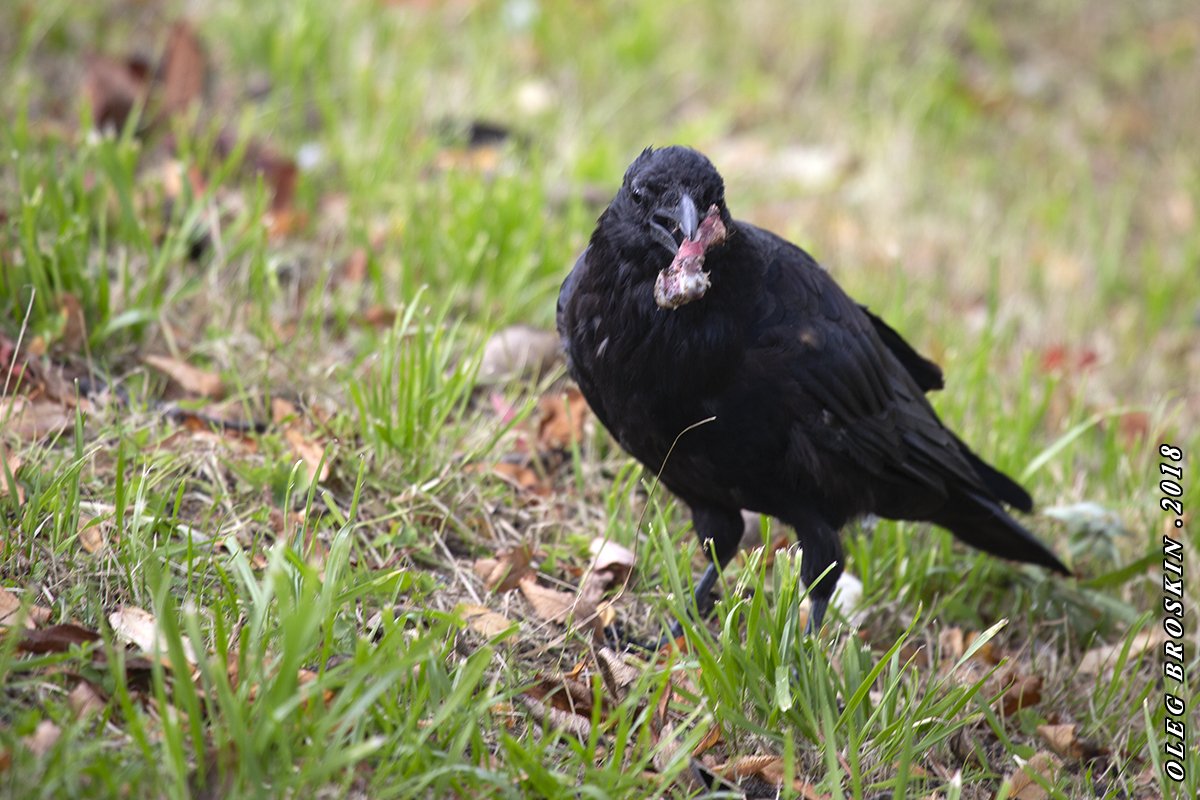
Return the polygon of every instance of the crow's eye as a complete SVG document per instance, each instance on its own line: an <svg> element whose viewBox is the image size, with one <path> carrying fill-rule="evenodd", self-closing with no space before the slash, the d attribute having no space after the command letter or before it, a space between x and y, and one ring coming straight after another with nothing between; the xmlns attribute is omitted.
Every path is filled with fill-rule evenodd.
<svg viewBox="0 0 1200 800"><path fill-rule="evenodd" d="M632 185L630 188L631 195L634 201L640 205L645 205L648 200L648 195L644 188L638 185Z"/></svg>

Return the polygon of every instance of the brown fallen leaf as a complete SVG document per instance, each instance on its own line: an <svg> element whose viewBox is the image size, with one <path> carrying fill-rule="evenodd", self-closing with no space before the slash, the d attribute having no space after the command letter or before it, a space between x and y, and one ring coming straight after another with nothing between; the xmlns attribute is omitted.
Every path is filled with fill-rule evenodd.
<svg viewBox="0 0 1200 800"><path fill-rule="evenodd" d="M503 615L484 606L464 603L457 606L456 610L471 629L484 636L490 638L498 635L510 629L515 623Z"/></svg>
<svg viewBox="0 0 1200 800"><path fill-rule="evenodd" d="M107 533L114 527L110 518L106 517L94 517L85 520L82 515L80 519L79 538L80 544L87 553L94 554L105 548L107 544Z"/></svg>
<svg viewBox="0 0 1200 800"><path fill-rule="evenodd" d="M23 652L35 655L66 652L75 647L100 641L100 635L96 632L71 623L65 623L42 629L27 630L22 636L16 648Z"/></svg>
<svg viewBox="0 0 1200 800"><path fill-rule="evenodd" d="M576 595L542 586L537 583L536 574L530 573L523 576L518 583L519 587L538 618L547 621L559 623L564 623L576 604Z"/></svg>
<svg viewBox="0 0 1200 800"><path fill-rule="evenodd" d="M356 247L336 271L336 278L343 283L360 284L368 277L369 258L367 249L363 247Z"/></svg>
<svg viewBox="0 0 1200 800"><path fill-rule="evenodd" d="M1054 786L1054 778L1063 763L1050 752L1040 751L1006 779L1009 790L1008 796L1014 800L1044 800L1049 796L1047 791L1038 784L1032 776L1037 775L1044 782Z"/></svg>
<svg viewBox="0 0 1200 800"><path fill-rule="evenodd" d="M123 605L109 615L109 622L118 638L137 647L145 653L158 654L165 658L168 653L168 647L159 630L157 621L152 614L136 606ZM185 659L194 666L198 660L196 654L187 636L180 636Z"/></svg>
<svg viewBox="0 0 1200 800"><path fill-rule="evenodd" d="M1115 644L1100 646L1087 651L1080 660L1078 670L1082 675L1097 675L1114 667L1117 660L1126 647L1124 641ZM1158 627L1142 631L1135 635L1129 643L1128 658L1133 659L1158 647L1165 640L1165 633Z"/></svg>
<svg viewBox="0 0 1200 800"><path fill-rule="evenodd" d="M322 445L307 438L301 431L294 427L289 427L284 432L284 437L293 451L303 462L309 483L315 482L320 483L328 479L333 458L331 447Z"/></svg>
<svg viewBox="0 0 1200 800"><path fill-rule="evenodd" d="M75 295L69 292L63 292L58 298L60 314L63 318L63 325L60 339L62 347L68 351L73 353L82 351L87 341L87 327L81 302Z"/></svg>
<svg viewBox="0 0 1200 800"><path fill-rule="evenodd" d="M163 56L159 68L158 83L153 88L159 103L160 112L168 117L185 113L192 104L202 98L207 81L208 58L199 36L189 23L181 20L175 22L169 31Z"/></svg>
<svg viewBox="0 0 1200 800"><path fill-rule="evenodd" d="M61 736L61 729L53 722L49 720L43 720L37 726L33 734L22 738L23 744L35 755L40 758L45 756L54 746Z"/></svg>
<svg viewBox="0 0 1200 800"><path fill-rule="evenodd" d="M725 777L739 780L751 777L756 777L771 785L782 786L784 775L784 764L781 756L771 755L742 756L732 762L717 766L714 771ZM807 800L828 800L828 795L819 794L812 785L796 777L793 781L792 791Z"/></svg>
<svg viewBox="0 0 1200 800"><path fill-rule="evenodd" d="M1078 738L1078 725L1074 723L1069 724L1043 725L1037 726L1037 734L1055 754L1061 757L1080 760L1091 760L1108 753L1109 749Z"/></svg>
<svg viewBox="0 0 1200 800"><path fill-rule="evenodd" d="M590 720L582 716L549 706L526 694L521 694L517 699L536 720L548 723L551 726L571 733L586 742L590 738L591 728Z"/></svg>
<svg viewBox="0 0 1200 800"><path fill-rule="evenodd" d="M91 109L92 122L96 129L121 131L136 106L145 100L148 87L149 65L139 60L121 60L99 55L88 58L84 74L82 90L85 104Z"/></svg>
<svg viewBox="0 0 1200 800"><path fill-rule="evenodd" d="M542 479L537 472L527 465L510 462L498 462L491 464L468 464L465 470L470 473L489 473L498 477L515 488L524 492L541 497L549 496L553 491Z"/></svg>
<svg viewBox="0 0 1200 800"><path fill-rule="evenodd" d="M187 394L212 399L220 399L224 393L223 385L219 376L211 372L167 356L148 355L143 358L143 362L162 373Z"/></svg>
<svg viewBox="0 0 1200 800"><path fill-rule="evenodd" d="M63 431L74 424L74 414L70 409L59 403L45 400L32 400L23 396L0 397L0 429L23 441L37 441Z"/></svg>
<svg viewBox="0 0 1200 800"><path fill-rule="evenodd" d="M106 700L96 687L87 680L80 680L67 696L68 704L77 718L85 718L93 715L103 710L107 704Z"/></svg>
<svg viewBox="0 0 1200 800"><path fill-rule="evenodd" d="M584 433L584 429L590 410L580 391L573 386L563 391L547 393L539 401L540 420L538 425L537 444L541 451L565 450L582 441Z"/></svg>
<svg viewBox="0 0 1200 800"><path fill-rule="evenodd" d="M940 631L938 639L941 657L952 664L960 659L964 653L966 648L963 630L959 627L955 626Z"/></svg>
<svg viewBox="0 0 1200 800"><path fill-rule="evenodd" d="M0 587L0 628L6 628L16 623L19 616L22 603L18 597L7 589ZM32 620L25 618L24 627L30 629L34 627Z"/></svg>
<svg viewBox="0 0 1200 800"><path fill-rule="evenodd" d="M622 545L604 537L595 537L588 546L593 558L593 568L598 571L608 571L612 573L615 580L622 581L632 570L636 561L636 555L630 550Z"/></svg>
<svg viewBox="0 0 1200 800"><path fill-rule="evenodd" d="M1043 680L1040 676L1032 675L1014 675L1012 681L1005 690L1000 699L1000 709L1003 715L1008 716L1023 708L1027 708L1040 703ZM985 691L989 687L985 686Z"/></svg>
<svg viewBox="0 0 1200 800"><path fill-rule="evenodd" d="M597 653L596 665L602 677L609 692L618 699L624 699L625 689L636 681L642 675L641 671L627 663L622 655L606 646L600 648Z"/></svg>
<svg viewBox="0 0 1200 800"><path fill-rule="evenodd" d="M477 560L473 567L474 572L483 582L489 591L500 593L516 588L522 578L531 571L532 552L528 544L503 550L494 558L482 558Z"/></svg>

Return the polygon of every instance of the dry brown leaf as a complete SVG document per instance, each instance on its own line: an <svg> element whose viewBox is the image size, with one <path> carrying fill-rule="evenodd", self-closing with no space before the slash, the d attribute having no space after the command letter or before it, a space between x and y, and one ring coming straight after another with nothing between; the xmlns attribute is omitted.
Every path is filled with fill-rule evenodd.
<svg viewBox="0 0 1200 800"><path fill-rule="evenodd" d="M536 574L530 573L520 579L518 585L537 617L543 620L560 623L565 623L568 616L576 605L576 595L542 586L537 583Z"/></svg>
<svg viewBox="0 0 1200 800"><path fill-rule="evenodd" d="M623 690L637 680L641 673L638 669L626 663L623 656L610 648L606 646L600 648L597 654L597 666L602 675L609 690L614 696L623 699Z"/></svg>
<svg viewBox="0 0 1200 800"><path fill-rule="evenodd" d="M572 733L582 740L586 741L590 738L591 728L590 720L582 716L549 706L526 694L518 695L518 700L530 713L537 720L546 722L553 727Z"/></svg>
<svg viewBox="0 0 1200 800"><path fill-rule="evenodd" d="M1001 656L996 650L994 640L989 640L979 647L972 656L973 660L992 665L998 665L1001 660ZM972 631L965 634L964 639L964 648L969 649L977 638L981 635L979 631Z"/></svg>
<svg viewBox="0 0 1200 800"><path fill-rule="evenodd" d="M61 336L62 347L71 352L78 352L82 350L87 340L87 328L82 305L77 297L73 293L65 292L58 297L60 315L64 318Z"/></svg>
<svg viewBox="0 0 1200 800"><path fill-rule="evenodd" d="M475 574L482 580L489 591L500 593L516 588L522 578L531 571L532 552L528 544L513 548L509 548L499 552L495 558L482 558L477 560L473 567Z"/></svg>
<svg viewBox="0 0 1200 800"><path fill-rule="evenodd" d="M95 554L106 546L105 528L111 527L107 519L97 517L85 522L81 516L80 522L79 537L80 544L87 553Z"/></svg>
<svg viewBox="0 0 1200 800"><path fill-rule="evenodd" d="M784 763L780 756L771 755L742 756L735 761L717 766L714 771L725 777L739 780L754 776L769 784L781 787L784 777ZM812 785L796 777L793 781L792 790L807 800L828 800L828 795L819 794Z"/></svg>
<svg viewBox="0 0 1200 800"><path fill-rule="evenodd" d="M277 425L281 425L289 421L299 417L299 412L295 404L288 400L277 397L272 397L270 404L272 422Z"/></svg>
<svg viewBox="0 0 1200 800"><path fill-rule="evenodd" d="M705 735L692 751L692 757L697 758L717 745L722 739L721 730L719 724L713 724Z"/></svg>
<svg viewBox="0 0 1200 800"><path fill-rule="evenodd" d="M943 660L956 663L962 656L966 649L963 630L958 627L951 627L942 631L939 635L939 647Z"/></svg>
<svg viewBox="0 0 1200 800"><path fill-rule="evenodd" d="M543 497L552 493L550 487L544 483L538 473L526 465L509 462L498 462L493 464L471 464L466 467L466 471L470 473L486 472L495 475L519 490Z"/></svg>
<svg viewBox="0 0 1200 800"><path fill-rule="evenodd" d="M96 688L88 681L82 680L69 692L67 700L69 706L77 718L88 717L103 710L106 705L106 700Z"/></svg>
<svg viewBox="0 0 1200 800"><path fill-rule="evenodd" d="M20 614L21 602L17 596L7 589L0 587L0 628L7 628L16 622ZM24 622L24 627L31 630L34 626L34 622L28 615Z"/></svg>
<svg viewBox="0 0 1200 800"><path fill-rule="evenodd" d="M53 721L44 720L38 724L33 734L22 739L25 746L37 757L43 757L54 747L61 735L61 729Z"/></svg>
<svg viewBox="0 0 1200 800"><path fill-rule="evenodd" d="M1100 646L1085 652L1079 664L1079 673L1087 675L1096 675L1113 667L1125 647L1124 641L1111 645ZM1165 639L1165 633L1160 628L1152 628L1141 632L1134 636L1129 645L1128 658L1133 659L1159 646Z"/></svg>
<svg viewBox="0 0 1200 800"><path fill-rule="evenodd" d="M220 400L224 393L222 381L218 375L167 356L149 355L143 357L143 361L169 378L185 392L191 395Z"/></svg>
<svg viewBox="0 0 1200 800"><path fill-rule="evenodd" d="M464 603L457 607L457 612L469 626L473 630L488 638L496 636L506 631L515 624L505 616L484 606Z"/></svg>
<svg viewBox="0 0 1200 800"><path fill-rule="evenodd" d="M326 447L306 438L304 433L293 427L284 430L284 437L294 452L304 463L307 477L309 482L324 482L329 476L332 459L332 450L326 457Z"/></svg>
<svg viewBox="0 0 1200 800"><path fill-rule="evenodd" d="M1098 746L1093 743L1079 739L1077 735L1078 725L1072 722L1071 724L1042 725L1037 727L1037 734L1055 754L1061 757L1080 760L1089 760L1108 753L1108 748Z"/></svg>
<svg viewBox="0 0 1200 800"><path fill-rule="evenodd" d="M566 449L582 441L584 429L590 410L580 391L573 386L565 390L546 394L539 401L540 418L537 439L539 449L545 451Z"/></svg>
<svg viewBox="0 0 1200 800"><path fill-rule="evenodd" d="M636 555L630 550L622 545L604 537L595 537L588 547L593 559L594 570L612 572L616 580L623 580L626 575L633 570L636 560Z"/></svg>
<svg viewBox="0 0 1200 800"><path fill-rule="evenodd" d="M368 276L369 259L367 250L363 247L356 247L341 265L336 274L340 282L356 284L362 283Z"/></svg>
<svg viewBox="0 0 1200 800"><path fill-rule="evenodd" d="M71 410L59 403L45 400L30 400L23 396L0 397L0 429L24 441L34 441L62 432L74 423L74 415Z"/></svg>
<svg viewBox="0 0 1200 800"><path fill-rule="evenodd" d="M46 628L25 631L16 648L23 652L36 655L67 652L73 647L96 642L101 639L100 635L96 632L71 623L65 623Z"/></svg>
<svg viewBox="0 0 1200 800"><path fill-rule="evenodd" d="M109 622L118 638L137 647L145 653L156 654L166 657L168 648L159 631L155 617L147 611L134 606L123 605L109 615ZM187 636L182 636L182 646L185 658L193 665L197 663L197 656Z"/></svg>
<svg viewBox="0 0 1200 800"><path fill-rule="evenodd" d="M999 709L1006 716L1012 715L1021 709L1038 704L1041 700L1040 690L1042 686L1043 680L1040 676L1032 675L1012 675L1012 681L1000 699ZM989 687L985 686L985 691Z"/></svg>
<svg viewBox="0 0 1200 800"><path fill-rule="evenodd" d="M92 121L97 130L113 129L119 131L123 129L135 106L145 98L148 84L148 68L144 63L137 61L122 61L104 56L94 56L88 59L83 82L82 91L86 105L91 109Z"/></svg>
<svg viewBox="0 0 1200 800"><path fill-rule="evenodd" d="M519 380L539 380L561 359L561 344L557 333L539 329L526 325L514 325L496 332L485 344L477 378L478 382L486 385Z"/></svg>
<svg viewBox="0 0 1200 800"><path fill-rule="evenodd" d="M186 21L177 21L171 27L160 67L160 86L156 87L162 112L169 117L185 112L191 104L202 98L207 78L207 55L196 31Z"/></svg>
<svg viewBox="0 0 1200 800"><path fill-rule="evenodd" d="M1010 789L1009 797L1013 800L1045 800L1049 794L1030 776L1038 775L1046 782L1053 786L1055 774L1061 766L1061 761L1049 752L1039 751L1020 768L1006 779Z"/></svg>

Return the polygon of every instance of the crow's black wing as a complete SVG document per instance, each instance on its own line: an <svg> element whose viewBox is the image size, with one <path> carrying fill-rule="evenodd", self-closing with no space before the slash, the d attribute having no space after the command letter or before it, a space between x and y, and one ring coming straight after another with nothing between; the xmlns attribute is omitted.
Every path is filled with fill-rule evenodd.
<svg viewBox="0 0 1200 800"><path fill-rule="evenodd" d="M870 311L867 306L859 304L860 309L864 312L882 341L907 371L921 389L927 392L944 388L944 380L942 371L936 363L922 356L904 340L902 336L879 317Z"/></svg>

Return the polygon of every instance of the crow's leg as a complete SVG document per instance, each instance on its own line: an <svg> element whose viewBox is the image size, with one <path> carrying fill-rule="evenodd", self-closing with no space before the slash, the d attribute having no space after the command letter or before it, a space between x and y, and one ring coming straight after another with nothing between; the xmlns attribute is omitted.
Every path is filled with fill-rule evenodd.
<svg viewBox="0 0 1200 800"><path fill-rule="evenodd" d="M843 571L844 555L838 530L821 519L809 515L793 524L803 551L801 567L801 578L807 588L811 608L805 630L806 634L815 635L820 631L832 594Z"/></svg>
<svg viewBox="0 0 1200 800"><path fill-rule="evenodd" d="M695 608L702 620L712 609L711 594L716 584L719 572L735 555L740 544L745 525L740 509L724 509L703 507L692 505L693 523L696 533L711 562L695 586L694 596ZM660 646L677 639L683 634L683 622L677 619L671 625Z"/></svg>

